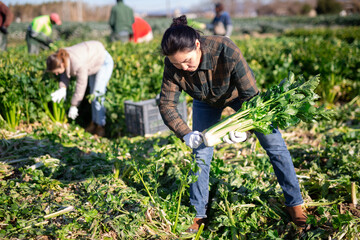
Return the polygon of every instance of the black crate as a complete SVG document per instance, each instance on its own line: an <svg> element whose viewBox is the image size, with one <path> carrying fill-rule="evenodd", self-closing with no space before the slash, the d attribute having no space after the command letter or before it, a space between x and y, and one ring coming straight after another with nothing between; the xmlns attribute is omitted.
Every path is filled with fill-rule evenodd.
<svg viewBox="0 0 360 240"><path fill-rule="evenodd" d="M124 102L125 114L125 119L128 132L129 132L135 135L139 135L144 136L154 134L160 132L168 131L169 129L164 123L161 117L158 107L156 99L155 99L144 100L146 101L134 102L129 100ZM182 118L187 122L187 112L186 101L183 101L178 104L178 110Z"/></svg>

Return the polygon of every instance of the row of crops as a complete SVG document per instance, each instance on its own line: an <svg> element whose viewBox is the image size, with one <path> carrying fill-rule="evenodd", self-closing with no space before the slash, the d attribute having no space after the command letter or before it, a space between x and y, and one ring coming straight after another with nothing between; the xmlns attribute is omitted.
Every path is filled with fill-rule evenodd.
<svg viewBox="0 0 360 240"><path fill-rule="evenodd" d="M261 33L282 33L290 29L301 28L327 27L344 26L360 26L360 14L343 17L338 15L326 15L310 18L302 16L270 17L244 18L234 18L232 19L234 27L233 31L234 35L247 33L247 34L256 32ZM110 34L110 28L107 22L87 22L81 23L65 22L60 26L54 26L56 37L68 40L81 39L83 40L91 38L105 37ZM13 41L23 41L25 38L25 34L29 23L12 23L9 28L9 38ZM169 26L171 22L169 18L145 18L151 26L154 34L162 34ZM197 21L207 23L211 22L211 19L199 19L201 18L195 20Z"/></svg>
<svg viewBox="0 0 360 240"><path fill-rule="evenodd" d="M191 158L190 149L172 134L167 133L146 138L130 136L126 130L123 101L128 100L138 101L155 97L160 90L163 67L163 58L159 53L160 38L156 37L150 44L108 44L104 38L100 38L113 58L115 63L106 98L108 138L97 138L84 131L88 117L90 96L82 102L79 120L70 122L64 113L70 108L67 102L56 105L51 102L50 93L57 88L57 79L45 71L45 59L52 52L46 51L37 56L28 55L24 42L9 48L8 52L1 53L0 67L0 238L7 239L176 239L183 238L182 232L190 225L195 212L189 203L188 189L189 185L188 171L196 167ZM254 136L244 143L231 146L224 144L217 145L210 173L210 191L209 224L198 238L206 239L356 239L360 231L360 208L356 205L359 195L356 191L360 176L360 100L359 96L360 62L360 27L344 27L333 29L290 30L280 36L268 38L234 38L254 72L257 80L258 87L263 90L277 83L291 71L306 78L319 74L321 82L316 91L322 99L318 104L334 110L335 114L331 121L299 125L286 130L283 135L293 159L311 226L307 231L298 230L285 212L284 199L268 158ZM68 46L84 40L87 36L56 42L57 47Z"/></svg>
<svg viewBox="0 0 360 240"><path fill-rule="evenodd" d="M266 39L255 39L235 40L256 75L258 86L264 90L286 77L290 70L297 75L302 74L307 78L320 74L321 82L317 90L323 101L330 105L339 101L348 102L360 93L360 73L358 69L360 68L359 28L351 27L335 31L345 33L332 37L323 37L327 34L298 35L296 31L290 32L285 36ZM38 56L27 55L25 46L19 45L2 54L0 65L3 70L0 73L0 91L1 95L0 112L2 116L13 128L23 121L30 123L37 121L45 115L51 117L59 111L53 111L50 93L57 88L57 81L54 76L44 71L46 58L51 52L44 52ZM162 63L163 59L159 52L159 38L151 43L142 45L128 44L109 44L104 42L115 63L113 74L109 84L106 104L109 136L119 136L125 133L123 101L128 100L139 101L155 97L160 90L163 67ZM57 43L59 47L77 42L62 41ZM85 100L82 107L86 115L88 110ZM64 122L65 116L61 120L55 117L55 121ZM66 106L55 106L56 110ZM350 35L353 40L349 42Z"/></svg>

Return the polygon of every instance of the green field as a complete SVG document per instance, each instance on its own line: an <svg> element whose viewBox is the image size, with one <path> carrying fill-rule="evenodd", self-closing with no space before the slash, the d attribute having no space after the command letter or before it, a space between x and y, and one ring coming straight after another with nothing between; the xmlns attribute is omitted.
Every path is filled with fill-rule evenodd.
<svg viewBox="0 0 360 240"><path fill-rule="evenodd" d="M114 59L114 71L109 83L106 97L107 117L107 137L100 138L83 131L89 120L89 96L83 101L76 122L66 118L69 102L55 105L51 102L50 93L57 89L57 79L45 71L45 59L52 51L46 51L36 56L28 55L25 43L21 38L24 25L13 25L8 52L0 52L0 239L183 239L183 233L192 222L195 212L189 202L187 173L194 166L190 149L170 132L145 137L129 135L125 123L124 100L138 101L153 98L160 92L163 68L163 58L159 53L160 35L169 20L153 21L156 38L149 44L111 44L106 41L107 27L98 23L98 29L70 23L57 31L58 37L57 48L67 46L89 39L101 40ZM210 197L209 224L198 239L358 239L360 234L360 209L358 205L360 172L360 30L358 17L343 19L331 17L311 19L297 18L280 21L261 20L272 26L257 32L272 34L265 37L255 37L247 29L261 22L247 20L246 28L236 21L236 32L232 38L242 51L256 77L258 87L263 91L279 83L291 70L296 76L303 75L306 79L320 74L320 84L316 90L321 99L315 104L335 111L331 121L303 123L282 131L295 165L311 229L304 231L296 228L285 211L284 199L268 157L254 136L244 143L233 145L220 144L216 148L210 175ZM192 100L186 96L190 117ZM69 90L74 90L74 80ZM307 29L306 24L314 25Z"/></svg>

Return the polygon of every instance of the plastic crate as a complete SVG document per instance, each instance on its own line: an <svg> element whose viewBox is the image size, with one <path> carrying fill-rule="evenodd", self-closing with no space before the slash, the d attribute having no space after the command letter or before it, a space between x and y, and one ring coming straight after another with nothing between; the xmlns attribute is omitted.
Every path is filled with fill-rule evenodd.
<svg viewBox="0 0 360 240"><path fill-rule="evenodd" d="M129 100L124 102L125 114L125 119L128 132L137 135L145 136L154 134L160 132L168 131L169 129L164 123L160 114L157 103L156 98L138 102L134 102ZM183 120L187 122L187 110L186 101L183 101L178 104L178 110Z"/></svg>

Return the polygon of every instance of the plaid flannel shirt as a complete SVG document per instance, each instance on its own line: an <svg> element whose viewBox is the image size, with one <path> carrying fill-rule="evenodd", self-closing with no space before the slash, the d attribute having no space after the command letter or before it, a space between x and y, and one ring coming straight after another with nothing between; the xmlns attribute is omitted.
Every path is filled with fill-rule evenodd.
<svg viewBox="0 0 360 240"><path fill-rule="evenodd" d="M202 58L198 69L194 72L183 71L173 66L167 57L164 59L165 64L161 89L159 109L164 122L176 135L177 137L181 138L191 131L187 124L181 118L177 108L180 92L184 91L197 100L206 102L211 106L219 108L227 106L232 101L236 98L240 98L240 101L244 102L259 93L253 73L243 56L239 48L229 38L221 36L203 36L200 42L205 46L202 52Z"/></svg>

